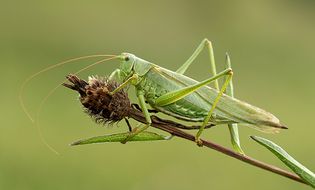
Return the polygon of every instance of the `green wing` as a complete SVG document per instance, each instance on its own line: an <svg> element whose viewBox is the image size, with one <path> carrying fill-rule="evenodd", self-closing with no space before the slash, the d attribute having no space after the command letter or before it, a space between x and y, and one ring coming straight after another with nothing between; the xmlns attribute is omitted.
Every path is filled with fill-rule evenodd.
<svg viewBox="0 0 315 190"><path fill-rule="evenodd" d="M232 97L225 95L223 95L216 107L215 112L219 118L225 118L233 123L237 123L244 124L259 130L266 132L273 133L278 132L280 128L287 128L281 124L278 118L277 118L272 114L264 110ZM192 94L185 97L186 100L191 101L203 102L203 104L199 104L203 109L208 110L210 109L214 100L218 94L218 91L210 87L206 86L199 89ZM188 77L160 67L156 67L155 71L179 87L189 86L194 84L198 82Z"/></svg>

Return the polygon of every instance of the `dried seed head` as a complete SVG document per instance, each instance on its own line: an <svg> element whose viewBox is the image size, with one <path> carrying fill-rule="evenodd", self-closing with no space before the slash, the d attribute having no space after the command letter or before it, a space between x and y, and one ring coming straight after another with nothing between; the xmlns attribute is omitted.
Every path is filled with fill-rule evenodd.
<svg viewBox="0 0 315 190"><path fill-rule="evenodd" d="M85 109L86 114L87 113L98 123L110 124L121 120L129 115L131 108L131 104L126 91L125 90L121 90L112 95L110 93L120 85L113 80L109 80L106 78L95 76L89 77L88 83L71 74L66 77L73 84L62 84L69 88L79 92L80 96L80 100Z"/></svg>

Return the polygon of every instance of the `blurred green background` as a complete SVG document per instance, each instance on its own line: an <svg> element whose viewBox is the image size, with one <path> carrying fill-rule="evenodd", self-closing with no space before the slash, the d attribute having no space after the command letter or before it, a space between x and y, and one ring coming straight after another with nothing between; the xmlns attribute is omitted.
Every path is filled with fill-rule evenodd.
<svg viewBox="0 0 315 190"><path fill-rule="evenodd" d="M67 59L90 54L132 52L140 57L172 70L177 69L190 55L203 38L209 38L214 45L218 70L223 69L225 51L230 53L235 75L234 81L236 94L238 98L265 109L275 114L290 129L276 135L264 134L245 127L240 128L241 140L246 154L275 165L285 168L273 155L250 139L248 135L259 135L270 139L279 144L298 160L314 171L315 167L314 135L315 129L313 122L315 90L314 86L315 2L309 0L293 1L153 1L114 1L1 1L0 16L1 25L0 36L1 87L0 178L0 189L121 189L242 189L246 188L263 189L299 189L308 187L268 172L253 167L209 149L199 148L193 143L176 138L170 141L120 144L103 144L72 147L67 145L76 139L127 130L123 122L117 127L103 127L95 124L82 112L76 93L60 87L44 105L39 117L39 123L44 137L61 155L55 155L41 142L38 132L21 109L18 99L20 85L30 75L46 67ZM64 76L92 63L95 58L66 65L42 74L27 85L23 95L26 105L34 118L41 101L49 91L64 80ZM187 73L191 77L200 80L209 77L210 69L206 54L204 52ZM204 137L226 146L230 147L229 133L225 125L205 131ZM79 75L84 78L90 75L107 75L119 66L117 61L111 61L83 72Z"/></svg>

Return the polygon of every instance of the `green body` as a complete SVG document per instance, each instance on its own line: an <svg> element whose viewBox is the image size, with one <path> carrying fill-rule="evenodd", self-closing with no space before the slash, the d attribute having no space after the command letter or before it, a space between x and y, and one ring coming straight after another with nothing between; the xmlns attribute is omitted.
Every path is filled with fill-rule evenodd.
<svg viewBox="0 0 315 190"><path fill-rule="evenodd" d="M166 94L198 83L198 82L184 75L171 71L149 62L139 58L132 54L124 53L121 56L122 62L120 68L116 72L120 80L125 81L133 75L138 75L137 80L132 83L138 91L142 92L148 104L155 109L164 113L183 120L195 122L202 122L205 118L210 110L215 99L220 92L208 86L204 86L195 91L172 103L166 105L160 104L159 97ZM220 99L209 121L212 124L228 124L235 123L246 124L266 132L276 132L278 128L282 128L283 126L275 116L261 109L226 95L223 95Z"/></svg>

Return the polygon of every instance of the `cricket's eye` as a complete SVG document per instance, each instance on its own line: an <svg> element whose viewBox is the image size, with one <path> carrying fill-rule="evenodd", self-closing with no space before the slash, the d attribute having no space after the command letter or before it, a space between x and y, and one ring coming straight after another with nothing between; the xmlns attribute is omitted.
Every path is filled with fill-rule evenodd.
<svg viewBox="0 0 315 190"><path fill-rule="evenodd" d="M123 59L126 61L129 61L130 60L129 56L127 56Z"/></svg>

